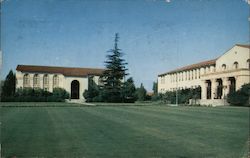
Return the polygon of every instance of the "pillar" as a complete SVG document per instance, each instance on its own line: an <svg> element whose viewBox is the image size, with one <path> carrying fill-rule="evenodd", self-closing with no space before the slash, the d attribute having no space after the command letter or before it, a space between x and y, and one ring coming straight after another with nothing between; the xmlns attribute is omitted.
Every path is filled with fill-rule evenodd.
<svg viewBox="0 0 250 158"><path fill-rule="evenodd" d="M218 82L217 84L216 79L211 79L211 99L212 99L216 98L217 94L217 88L218 84L217 86Z"/></svg>
<svg viewBox="0 0 250 158"><path fill-rule="evenodd" d="M214 71L215 73L215 67L214 66L210 66L212 74Z"/></svg>
<svg viewBox="0 0 250 158"><path fill-rule="evenodd" d="M52 92L53 92L53 76L55 75L52 74L50 74L48 75L49 79L49 91Z"/></svg>
<svg viewBox="0 0 250 158"><path fill-rule="evenodd" d="M41 89L45 89L44 88L43 80L44 74L40 74L38 75L39 77L39 84L40 82L39 86Z"/></svg>
<svg viewBox="0 0 250 158"><path fill-rule="evenodd" d="M206 82L207 81L201 81L201 99L207 99L207 86L208 86Z"/></svg>
<svg viewBox="0 0 250 158"><path fill-rule="evenodd" d="M230 81L228 77L227 79L226 77L222 79L223 85L223 92L222 96L223 98L227 96L229 92L230 85Z"/></svg>
<svg viewBox="0 0 250 158"><path fill-rule="evenodd" d="M34 74L29 74L29 84L31 88L33 88L33 84Z"/></svg>

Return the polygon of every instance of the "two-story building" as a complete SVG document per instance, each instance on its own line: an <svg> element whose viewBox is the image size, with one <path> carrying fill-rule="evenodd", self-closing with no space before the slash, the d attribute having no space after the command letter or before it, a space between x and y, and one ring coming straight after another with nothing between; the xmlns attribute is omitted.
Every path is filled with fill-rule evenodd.
<svg viewBox="0 0 250 158"><path fill-rule="evenodd" d="M175 70L171 71L158 75L158 93L164 93L167 91L173 91L183 89L201 87L202 92L201 96L200 104L207 105L209 104L214 105L224 105L226 96L231 91L235 91L241 88L241 86L245 84L250 83L250 45L246 45L236 44L222 55L215 59L194 64L179 68Z"/></svg>

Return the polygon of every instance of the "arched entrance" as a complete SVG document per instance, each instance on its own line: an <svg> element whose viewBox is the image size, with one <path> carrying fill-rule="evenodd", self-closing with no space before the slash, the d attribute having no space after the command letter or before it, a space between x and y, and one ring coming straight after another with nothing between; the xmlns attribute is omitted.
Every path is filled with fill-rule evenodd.
<svg viewBox="0 0 250 158"><path fill-rule="evenodd" d="M71 99L79 99L79 81L75 80L74 79L71 83Z"/></svg>

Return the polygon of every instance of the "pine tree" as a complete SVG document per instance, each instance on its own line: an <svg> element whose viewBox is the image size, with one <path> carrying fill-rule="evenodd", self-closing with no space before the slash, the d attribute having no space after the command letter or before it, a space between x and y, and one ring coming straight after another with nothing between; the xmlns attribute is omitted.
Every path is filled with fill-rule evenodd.
<svg viewBox="0 0 250 158"><path fill-rule="evenodd" d="M115 41L114 48L107 52L112 54L107 55L107 61L105 61L105 64L106 68L107 68L102 77L103 87L103 97L104 101L109 102L122 102L123 99L121 93L123 85L123 79L124 81L126 74L127 76L126 70L127 72L126 66L127 64L123 58L122 60L123 52L122 54L121 49L118 48L118 43L119 37L117 32L115 35Z"/></svg>

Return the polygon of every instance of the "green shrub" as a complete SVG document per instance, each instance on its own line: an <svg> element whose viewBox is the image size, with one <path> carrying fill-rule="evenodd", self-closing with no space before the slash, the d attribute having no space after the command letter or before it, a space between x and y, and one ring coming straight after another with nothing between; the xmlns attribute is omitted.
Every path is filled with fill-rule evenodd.
<svg viewBox="0 0 250 158"><path fill-rule="evenodd" d="M52 93L39 88L38 89L26 88L20 88L18 89L17 89L15 94L13 95L15 96L2 96L1 101L4 102L63 102L64 100L69 98L69 94L65 89L59 88L55 88Z"/></svg>
<svg viewBox="0 0 250 158"><path fill-rule="evenodd" d="M228 104L229 103L231 104L229 105L244 106L250 106L249 101L250 103L250 84L246 84L244 85L243 85L240 89L235 92L229 93L227 97Z"/></svg>
<svg viewBox="0 0 250 158"><path fill-rule="evenodd" d="M179 90L177 91L178 99L178 103L181 104L187 104L189 103L189 99L200 99L201 97L201 89L199 86L198 88L190 89L192 88ZM176 91L167 91L162 97L162 100L163 98L164 102L168 102L172 104L175 104L176 102Z"/></svg>
<svg viewBox="0 0 250 158"><path fill-rule="evenodd" d="M64 99L69 99L69 94L65 89L61 88L54 88L53 91L53 96L57 98Z"/></svg>

